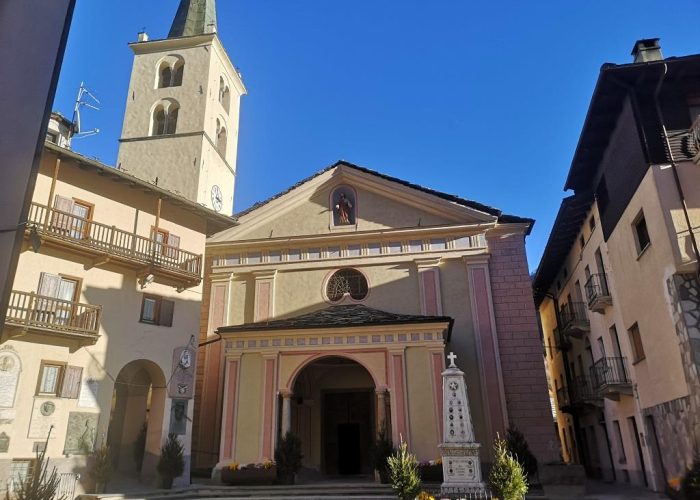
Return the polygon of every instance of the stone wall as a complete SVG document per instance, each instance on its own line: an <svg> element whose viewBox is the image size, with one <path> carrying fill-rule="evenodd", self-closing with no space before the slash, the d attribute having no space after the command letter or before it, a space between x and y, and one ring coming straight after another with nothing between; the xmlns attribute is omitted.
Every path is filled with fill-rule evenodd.
<svg viewBox="0 0 700 500"><path fill-rule="evenodd" d="M661 452L666 481L683 476L692 459L693 453L693 440L689 438L692 432L693 413L690 407L690 399L686 397L666 402L649 408L645 408L642 412L645 418L644 429L646 437L645 441L653 456L657 446L653 439L658 440L658 448ZM653 418L654 426L653 430L646 419L649 415ZM655 469L661 466L657 456L653 465Z"/></svg>
<svg viewBox="0 0 700 500"><path fill-rule="evenodd" d="M506 404L509 421L523 432L533 452L540 463L559 459L559 444L555 433L547 387L544 362L542 356L542 342L540 338L527 263L524 234L497 235L488 239L490 258L489 267L499 352L504 385Z"/></svg>

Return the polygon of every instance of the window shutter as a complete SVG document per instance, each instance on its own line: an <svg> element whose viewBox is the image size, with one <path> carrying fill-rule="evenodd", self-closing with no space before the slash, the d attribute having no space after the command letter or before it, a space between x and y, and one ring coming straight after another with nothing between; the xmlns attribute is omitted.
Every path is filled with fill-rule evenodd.
<svg viewBox="0 0 700 500"><path fill-rule="evenodd" d="M79 396L82 373L83 368L75 366L67 366L65 370L63 381L60 393L60 397L64 398L77 399Z"/></svg>
<svg viewBox="0 0 700 500"><path fill-rule="evenodd" d="M54 212L52 219L52 227L58 229L69 230L71 225L71 216L66 214L72 214L74 203L72 199L56 195L53 208L63 213Z"/></svg>
<svg viewBox="0 0 700 500"><path fill-rule="evenodd" d="M175 302L173 301L163 299L161 301L159 318L158 325L164 326L171 327L173 320L174 306Z"/></svg>
<svg viewBox="0 0 700 500"><path fill-rule="evenodd" d="M61 280L60 276L48 273L42 272L40 276L38 291L37 293L44 296L57 298L58 296L59 288Z"/></svg>

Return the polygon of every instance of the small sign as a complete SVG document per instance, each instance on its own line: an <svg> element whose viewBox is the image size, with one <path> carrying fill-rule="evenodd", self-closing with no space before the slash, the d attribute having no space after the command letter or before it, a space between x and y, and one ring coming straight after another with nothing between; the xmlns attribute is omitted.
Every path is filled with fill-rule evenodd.
<svg viewBox="0 0 700 500"><path fill-rule="evenodd" d="M10 438L5 432L1 432L3 433L0 433L0 453L7 453L9 449L10 439Z"/></svg>
<svg viewBox="0 0 700 500"><path fill-rule="evenodd" d="M173 353L172 371L172 375L168 390L170 398L185 399L191 399L193 396L195 375L196 351L191 345L176 348Z"/></svg>

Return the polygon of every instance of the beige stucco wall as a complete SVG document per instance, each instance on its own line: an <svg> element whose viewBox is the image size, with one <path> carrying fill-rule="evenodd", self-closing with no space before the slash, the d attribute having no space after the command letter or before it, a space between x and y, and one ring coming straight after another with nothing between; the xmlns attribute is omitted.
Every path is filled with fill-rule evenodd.
<svg viewBox="0 0 700 500"><path fill-rule="evenodd" d="M9 475L9 460L13 458L32 458L34 443L43 439L27 438L33 405L49 399L57 405L55 425L48 448L48 456L60 472L80 472L87 481L86 471L80 468L84 458L63 455L69 411L98 413L97 443L106 439L115 382L124 366L135 360L147 360L156 365L162 382L169 380L173 371L172 360L174 348L188 344L191 335L198 330L202 286L195 286L178 293L174 287L155 282L142 289L137 280L137 270L114 263L103 264L93 267L94 256L45 242L35 254L27 244L23 245L12 290L37 292L41 272L79 277L82 281L78 302L103 306L99 335L96 344L80 346L74 342L65 342L50 333L38 335L30 330L27 335L4 341L0 348L12 350L20 357L22 365L14 407L0 410L0 431L10 436L10 450L0 458L0 482ZM93 220L131 232L148 238L154 223L157 197L102 176L89 169L80 169L71 160L63 158L55 191L57 195L76 198L94 204ZM82 384L93 378L98 383L97 408L81 408L77 399L35 396L42 359L83 367ZM204 250L206 221L183 208L175 207L165 199L162 204L160 226L181 237L180 249L202 254ZM175 301L172 328L139 323L143 293L157 295ZM171 398L165 396L159 409L154 397L147 454L155 457L169 430ZM56 155L47 152L43 158L32 201L43 205L47 204ZM188 406L189 423L186 436L182 436L188 458L190 453L191 420L194 406L191 400ZM18 332L9 327L3 333L3 339ZM132 463L130 451L121 463Z"/></svg>

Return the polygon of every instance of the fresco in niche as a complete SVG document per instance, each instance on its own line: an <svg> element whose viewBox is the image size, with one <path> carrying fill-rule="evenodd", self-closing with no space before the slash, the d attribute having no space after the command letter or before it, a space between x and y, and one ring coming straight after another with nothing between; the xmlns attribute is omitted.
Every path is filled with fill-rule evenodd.
<svg viewBox="0 0 700 500"><path fill-rule="evenodd" d="M331 198L332 202L333 218L333 226L339 226L356 225L356 203L354 191L350 188L346 187L339 187L334 190Z"/></svg>

